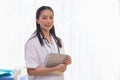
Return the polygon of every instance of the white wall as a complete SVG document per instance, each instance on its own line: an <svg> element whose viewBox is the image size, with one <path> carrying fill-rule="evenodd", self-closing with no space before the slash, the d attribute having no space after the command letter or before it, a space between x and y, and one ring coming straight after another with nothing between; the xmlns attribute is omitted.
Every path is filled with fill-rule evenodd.
<svg viewBox="0 0 120 80"><path fill-rule="evenodd" d="M120 49L120 28L119 30L120 24L120 5L118 0L63 0L53 0L20 0L11 0L13 1L6 0L2 0L4 1L0 1L0 37L0 49L0 68L13 68L19 65L24 65L24 45L27 40L32 33L34 32L35 28L35 13L37 8L42 5L49 5L54 9L55 15L55 24L57 35L58 35L63 39L66 50L66 53L70 54L72 56L73 62L68 68L68 69L65 73L65 80L119 80L120 78L120 61L119 57Z"/></svg>

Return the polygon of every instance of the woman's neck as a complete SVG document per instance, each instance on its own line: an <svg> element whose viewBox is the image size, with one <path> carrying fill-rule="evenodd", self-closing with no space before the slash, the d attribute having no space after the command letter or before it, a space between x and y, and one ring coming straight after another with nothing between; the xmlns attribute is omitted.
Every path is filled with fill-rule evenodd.
<svg viewBox="0 0 120 80"><path fill-rule="evenodd" d="M43 31L44 37L48 40L49 44L51 41L50 36L50 32L48 31Z"/></svg>

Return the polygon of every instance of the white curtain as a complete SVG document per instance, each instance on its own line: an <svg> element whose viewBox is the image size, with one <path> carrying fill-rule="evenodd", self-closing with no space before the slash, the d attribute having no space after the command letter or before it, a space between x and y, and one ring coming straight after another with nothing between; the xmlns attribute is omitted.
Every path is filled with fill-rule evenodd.
<svg viewBox="0 0 120 80"><path fill-rule="evenodd" d="M2 0L4 1L0 1L0 33L0 49L0 66L1 64L0 68L13 68L19 65L24 65L24 45L30 35L34 32L35 28L35 13L37 8L43 5L47 5L52 7L55 13L55 26L57 35L63 40L66 51L66 55L67 54L71 55L72 59L72 64L68 66L68 70L65 73L65 80L120 80L120 61L119 57L120 51L120 28L119 30L120 24L120 2L117 0L11 0L13 1L6 0Z"/></svg>

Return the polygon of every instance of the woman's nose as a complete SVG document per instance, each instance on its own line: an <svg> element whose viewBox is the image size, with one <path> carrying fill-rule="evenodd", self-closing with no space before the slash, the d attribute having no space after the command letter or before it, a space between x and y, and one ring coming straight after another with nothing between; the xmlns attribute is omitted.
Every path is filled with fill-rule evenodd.
<svg viewBox="0 0 120 80"><path fill-rule="evenodd" d="M53 21L51 19L47 19L48 24L49 23Z"/></svg>

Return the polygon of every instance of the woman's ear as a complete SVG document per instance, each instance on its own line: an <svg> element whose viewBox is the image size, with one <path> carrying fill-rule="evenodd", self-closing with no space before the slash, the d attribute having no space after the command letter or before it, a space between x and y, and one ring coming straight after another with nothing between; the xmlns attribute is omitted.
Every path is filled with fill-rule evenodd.
<svg viewBox="0 0 120 80"><path fill-rule="evenodd" d="M36 23L39 24L39 19L36 19Z"/></svg>

